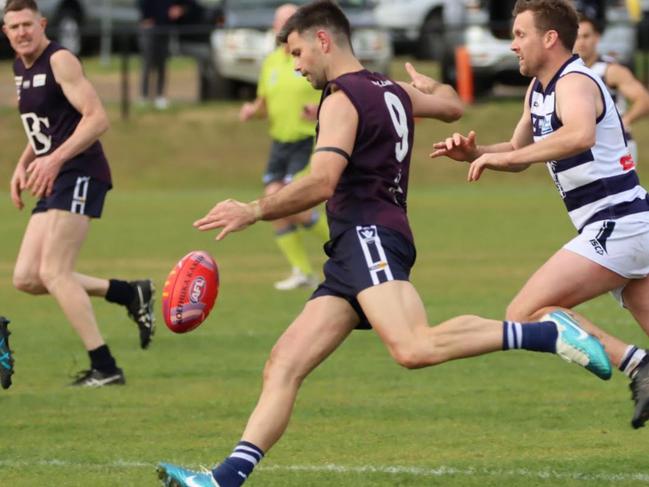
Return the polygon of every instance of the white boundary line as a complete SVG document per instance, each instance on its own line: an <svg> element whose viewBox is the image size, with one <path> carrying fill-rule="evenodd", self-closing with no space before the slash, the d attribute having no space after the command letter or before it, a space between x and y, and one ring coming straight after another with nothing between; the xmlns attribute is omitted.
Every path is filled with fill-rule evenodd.
<svg viewBox="0 0 649 487"><path fill-rule="evenodd" d="M348 466L332 464L322 465L261 465L258 469L263 471L300 472L316 473L321 472L341 474L370 474L411 475L417 477L435 477L439 478L454 476L479 477L504 477L552 480L564 480L622 482L634 481L649 484L649 472L624 472L618 473L606 472L594 473L558 471L546 469L542 470L518 469L494 469L474 467L460 468L441 466L434 468L399 466ZM113 462L99 463L70 462L65 460L51 459L49 460L0 460L0 467L17 468L28 468L37 466L63 468L94 468L139 469L154 469L155 465L150 463L119 460Z"/></svg>

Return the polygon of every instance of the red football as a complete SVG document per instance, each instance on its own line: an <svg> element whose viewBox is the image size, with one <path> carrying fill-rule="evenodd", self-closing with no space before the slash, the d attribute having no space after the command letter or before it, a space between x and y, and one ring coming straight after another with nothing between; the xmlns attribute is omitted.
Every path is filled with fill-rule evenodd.
<svg viewBox="0 0 649 487"><path fill-rule="evenodd" d="M198 326L206 319L213 307L219 290L219 278L218 267L214 259L206 251L192 251L183 257L170 272L164 285L163 294L163 314L166 324L170 330L176 333L184 333L192 330Z"/></svg>

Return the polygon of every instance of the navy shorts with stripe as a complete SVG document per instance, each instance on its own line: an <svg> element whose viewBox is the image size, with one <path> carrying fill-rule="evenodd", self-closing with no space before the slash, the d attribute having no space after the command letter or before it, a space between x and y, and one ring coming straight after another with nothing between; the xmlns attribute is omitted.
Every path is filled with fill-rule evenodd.
<svg viewBox="0 0 649 487"><path fill-rule="evenodd" d="M373 225L351 227L333 240L326 243L324 249L329 258L324 265L324 280L314 292L310 299L322 296L334 296L346 299L354 309L360 318L359 329L370 329L370 325L356 298L360 292L370 287L393 280L408 281L412 267L416 258L416 251L414 245L400 233L389 228Z"/></svg>
<svg viewBox="0 0 649 487"><path fill-rule="evenodd" d="M42 213L52 209L62 210L84 215L93 218L97 218L101 216L107 192L111 189L111 185L107 183L88 176L78 171L71 171L60 174L55 181L51 195L38 200L32 214Z"/></svg>

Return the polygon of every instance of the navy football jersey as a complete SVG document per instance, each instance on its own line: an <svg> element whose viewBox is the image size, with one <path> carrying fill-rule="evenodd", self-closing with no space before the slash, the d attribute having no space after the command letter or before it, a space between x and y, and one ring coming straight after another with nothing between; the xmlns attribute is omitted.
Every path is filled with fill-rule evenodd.
<svg viewBox="0 0 649 487"><path fill-rule="evenodd" d="M55 79L50 63L51 55L64 48L55 42L51 42L31 67L27 68L19 57L15 59L14 71L19 103L19 109L23 125L28 139L37 157L48 155L53 152L71 136L81 119L81 115L70 103L65 96L61 87ZM64 163L61 169L61 173L73 170L82 172L89 176L111 184L111 175L107 160L100 142L96 141L87 149Z"/></svg>
<svg viewBox="0 0 649 487"><path fill-rule="evenodd" d="M411 98L399 85L380 74L363 70L345 74L328 83L323 92L321 102L332 93L334 86L343 91L352 103L358 114L358 128L353 151L333 195L326 204L331 239L333 239L348 229L360 225L378 225L393 229L413 242L413 237L407 217L406 206L409 170L414 131Z"/></svg>

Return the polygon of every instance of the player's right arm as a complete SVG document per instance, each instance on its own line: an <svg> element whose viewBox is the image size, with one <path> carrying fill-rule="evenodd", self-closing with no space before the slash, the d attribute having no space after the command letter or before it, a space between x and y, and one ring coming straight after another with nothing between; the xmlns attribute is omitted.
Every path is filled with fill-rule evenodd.
<svg viewBox="0 0 649 487"><path fill-rule="evenodd" d="M349 99L341 90L327 97L322 104L319 116L319 134L315 150L311 160L311 168L308 174L290 183L275 193L250 203L245 203L230 199L219 203L204 217L194 223L194 227L201 231L222 228L216 239L221 240L229 233L242 230L260 220L269 221L294 214L313 207L330 198L337 186L340 178L349 161L347 157L353 150L358 124L358 113Z"/></svg>
<svg viewBox="0 0 649 487"><path fill-rule="evenodd" d="M508 152L519 149L533 143L533 132L529 104L529 99L534 81L529 86L525 98L523 112L515 128L510 141L487 145L478 145L476 141L476 135L475 131L470 131L467 136L456 133L442 141L433 144L433 151L429 156L433 158L445 156L458 161L467 162L471 162L478 158L483 154ZM528 168L530 165L518 165L509 169L512 172L518 172Z"/></svg>
<svg viewBox="0 0 649 487"><path fill-rule="evenodd" d="M10 191L12 202L17 209L21 210L24 206L21 195L27 184L27 168L29 165L36 157L36 156L31 145L28 142L20 157L13 174L10 183Z"/></svg>

